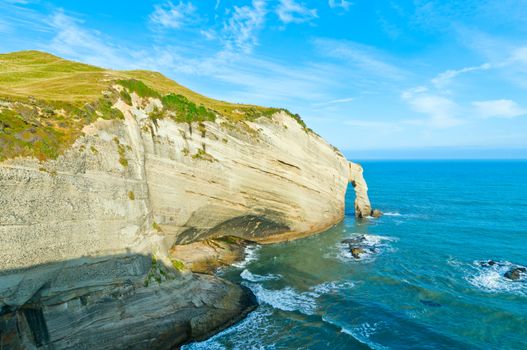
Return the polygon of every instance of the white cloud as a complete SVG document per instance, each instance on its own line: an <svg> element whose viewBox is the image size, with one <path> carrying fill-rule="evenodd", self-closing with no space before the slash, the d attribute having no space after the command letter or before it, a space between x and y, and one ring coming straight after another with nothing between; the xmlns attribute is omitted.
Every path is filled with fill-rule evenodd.
<svg viewBox="0 0 527 350"><path fill-rule="evenodd" d="M276 10L276 12L279 18L284 24L293 23L299 23L308 22L318 17L316 9L312 9L308 8L304 5L293 0L280 0L280 3Z"/></svg>
<svg viewBox="0 0 527 350"><path fill-rule="evenodd" d="M196 23L197 17L197 8L190 2L185 3L181 1L176 6L170 1L161 5L156 5L153 13L149 17L151 22L162 27L172 29L178 29L188 24Z"/></svg>
<svg viewBox="0 0 527 350"><path fill-rule="evenodd" d="M353 4L352 2L345 0L329 0L328 3L331 8L339 8L339 7L347 11Z"/></svg>
<svg viewBox="0 0 527 350"><path fill-rule="evenodd" d="M382 53L370 47L353 42L328 39L316 39L314 43L320 53L324 55L347 61L348 63L356 68L367 71L369 73L389 79L400 79L407 74L401 69L387 62Z"/></svg>
<svg viewBox="0 0 527 350"><path fill-rule="evenodd" d="M45 45L45 49L59 55L65 56L71 59L77 59L95 65L120 69L140 67L140 63L135 61L129 50L111 45L107 39L102 37L101 33L83 28L81 21L67 15L60 9L52 15L50 19L49 24L56 33L50 44Z"/></svg>
<svg viewBox="0 0 527 350"><path fill-rule="evenodd" d="M491 118L495 117L500 118L512 118L520 116L527 114L527 108L520 107L515 101L504 99L495 100L477 101L472 103L475 108L480 116L484 118Z"/></svg>
<svg viewBox="0 0 527 350"><path fill-rule="evenodd" d="M261 0L253 0L251 6L234 7L232 16L224 23L223 34L225 45L225 49L228 51L240 51L248 54L257 44L257 33L262 28L265 21L265 17L267 12L265 6L265 1Z"/></svg>
<svg viewBox="0 0 527 350"><path fill-rule="evenodd" d="M340 104L348 103L353 101L356 99L353 97L350 97L346 98L336 99L325 102L317 103L313 105L315 106L326 106Z"/></svg>
<svg viewBox="0 0 527 350"><path fill-rule="evenodd" d="M465 73L477 71L481 71L488 70L492 67L490 63L484 63L483 65L477 66L466 67L458 70L448 70L441 73L431 80L432 84L438 88L442 88L449 84L451 80L460 75Z"/></svg>
<svg viewBox="0 0 527 350"><path fill-rule="evenodd" d="M511 53L509 58L505 64L521 64L527 66L527 47L520 47L513 49Z"/></svg>
<svg viewBox="0 0 527 350"><path fill-rule="evenodd" d="M203 29L199 32L208 40L213 40L217 38L217 33L213 30L211 29L207 30L203 30Z"/></svg>
<svg viewBox="0 0 527 350"><path fill-rule="evenodd" d="M423 125L438 128L446 128L458 125L463 123L463 121L457 117L458 111L458 105L454 102L447 98L429 93L425 86L404 91L401 95L402 100L408 104L413 111L427 115L430 119L426 120L422 120L404 121L409 124Z"/></svg>

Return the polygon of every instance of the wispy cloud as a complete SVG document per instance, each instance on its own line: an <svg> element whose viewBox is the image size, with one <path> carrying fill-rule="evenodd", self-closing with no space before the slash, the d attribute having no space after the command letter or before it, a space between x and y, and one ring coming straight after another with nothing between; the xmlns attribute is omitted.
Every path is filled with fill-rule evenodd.
<svg viewBox="0 0 527 350"><path fill-rule="evenodd" d="M426 87L417 87L417 88L406 90L401 95L402 100L407 103L413 111L429 116L427 120L417 120L413 121L414 124L423 125L438 128L446 128L458 125L464 122L458 117L459 109L458 105L453 101L445 97L429 93Z"/></svg>
<svg viewBox="0 0 527 350"><path fill-rule="evenodd" d="M154 12L151 13L149 17L150 21L154 24L164 28L174 29L178 29L186 25L194 23L198 20L197 8L190 2L185 3L181 1L176 5L169 1L163 4L154 6Z"/></svg>
<svg viewBox="0 0 527 350"><path fill-rule="evenodd" d="M351 66L364 70L376 76L381 76L386 79L402 79L406 74L404 70L394 65L389 63L382 53L375 49L361 44L349 41L344 41L328 39L315 39L314 43L321 54L345 61Z"/></svg>
<svg viewBox="0 0 527 350"><path fill-rule="evenodd" d="M332 9L337 8L341 8L347 11L353 4L351 1L343 0L329 0L328 3L328 4Z"/></svg>
<svg viewBox="0 0 527 350"><path fill-rule="evenodd" d="M292 23L299 23L308 22L318 17L316 9L311 9L301 3L297 2L294 0L281 0L276 10L276 13L281 22L285 24Z"/></svg>
<svg viewBox="0 0 527 350"><path fill-rule="evenodd" d="M522 116L527 114L527 109L520 106L514 101L506 99L500 99L496 100L476 101L472 103L475 108L480 116L484 118L512 118Z"/></svg>
<svg viewBox="0 0 527 350"><path fill-rule="evenodd" d="M450 83L453 79L462 74L477 71L483 71L491 69L492 65L489 63L485 63L478 66L474 66L462 68L457 70L448 70L441 73L431 80L432 84L437 88L443 88Z"/></svg>
<svg viewBox="0 0 527 350"><path fill-rule="evenodd" d="M341 104L349 103L355 100L355 98L353 97L350 97L346 98L336 99L324 102L316 103L313 105L319 107L323 106L327 106Z"/></svg>
<svg viewBox="0 0 527 350"><path fill-rule="evenodd" d="M131 51L121 47L113 46L108 38L104 38L100 32L86 29L82 27L82 21L73 17L67 15L61 10L57 10L49 19L49 25L55 31L55 35L49 44L44 45L46 49L56 54L83 61L88 63L105 67L119 68L122 69L140 67L140 62L134 63L135 59L131 55Z"/></svg>
<svg viewBox="0 0 527 350"><path fill-rule="evenodd" d="M251 6L241 6L243 7L234 6L233 13L224 23L222 36L225 44L225 49L229 51L241 51L248 54L258 42L257 33L262 29L267 11L265 1L261 0L253 0Z"/></svg>

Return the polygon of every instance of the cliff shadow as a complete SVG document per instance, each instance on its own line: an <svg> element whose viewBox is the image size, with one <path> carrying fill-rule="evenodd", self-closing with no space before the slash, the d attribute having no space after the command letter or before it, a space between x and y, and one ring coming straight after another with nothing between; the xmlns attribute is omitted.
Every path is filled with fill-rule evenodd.
<svg viewBox="0 0 527 350"><path fill-rule="evenodd" d="M92 349L139 348L168 349L197 338L202 338L223 328L238 320L255 307L256 300L250 291L214 276L184 273L149 254L126 253L97 257L84 257L28 267L0 271L0 349L30 349L79 348Z"/></svg>

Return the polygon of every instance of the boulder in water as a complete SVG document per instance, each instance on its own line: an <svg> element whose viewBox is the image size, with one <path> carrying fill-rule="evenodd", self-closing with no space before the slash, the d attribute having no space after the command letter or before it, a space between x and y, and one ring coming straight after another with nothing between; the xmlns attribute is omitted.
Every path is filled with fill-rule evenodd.
<svg viewBox="0 0 527 350"><path fill-rule="evenodd" d="M378 209L373 209L375 210L372 210L371 216L375 218L378 218L382 216L383 214L383 212Z"/></svg>
<svg viewBox="0 0 527 350"><path fill-rule="evenodd" d="M359 247L350 247L350 251L352 255L355 259L360 259L360 255L365 253L365 250Z"/></svg>
<svg viewBox="0 0 527 350"><path fill-rule="evenodd" d="M480 264L480 266L487 267L493 266L497 264L498 263L493 260L490 260L486 261L482 261L478 264Z"/></svg>
<svg viewBox="0 0 527 350"><path fill-rule="evenodd" d="M521 276L521 274L526 272L526 268L522 267L516 267L511 269L504 274L504 277L511 280L519 280Z"/></svg>

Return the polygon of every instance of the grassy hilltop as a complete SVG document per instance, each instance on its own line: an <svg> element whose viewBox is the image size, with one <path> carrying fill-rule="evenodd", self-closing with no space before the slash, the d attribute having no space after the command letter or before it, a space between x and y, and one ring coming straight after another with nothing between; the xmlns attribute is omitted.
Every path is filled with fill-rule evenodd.
<svg viewBox="0 0 527 350"><path fill-rule="evenodd" d="M110 70L67 60L39 51L21 51L7 54L0 54L0 160L20 156L33 156L43 160L55 158L71 145L82 133L82 128L99 118L108 119L123 119L122 112L112 107L119 98L131 106L131 96L132 92L142 97L151 97L160 99L163 105L162 109L155 111L149 116L153 119L169 117L179 122L195 122L212 121L219 115L235 123L271 115L281 109L230 103L209 98L192 91L157 72L141 70L123 71ZM305 125L298 115L294 115L286 111L304 127ZM115 85L120 85L123 89L115 89Z"/></svg>

